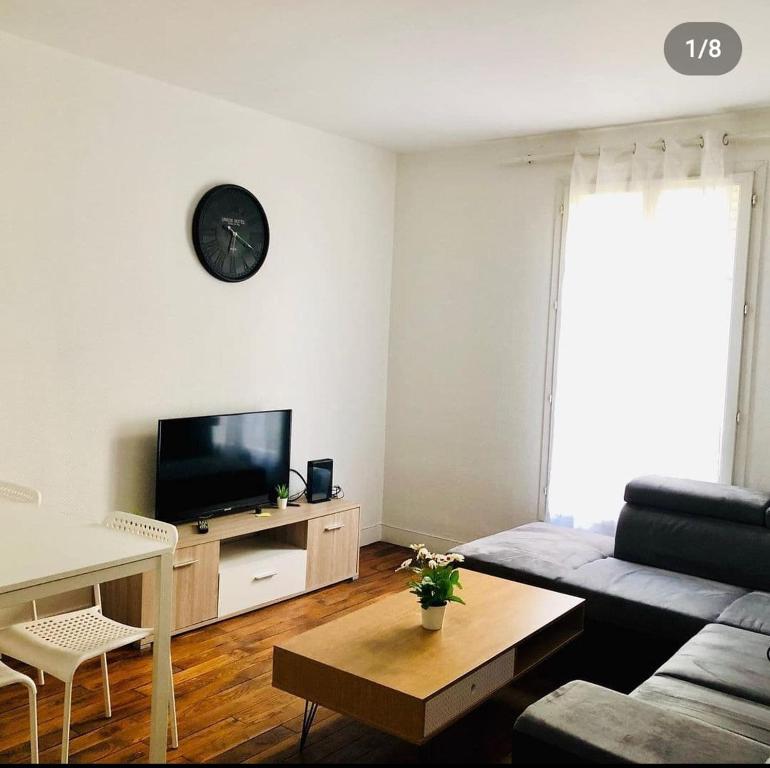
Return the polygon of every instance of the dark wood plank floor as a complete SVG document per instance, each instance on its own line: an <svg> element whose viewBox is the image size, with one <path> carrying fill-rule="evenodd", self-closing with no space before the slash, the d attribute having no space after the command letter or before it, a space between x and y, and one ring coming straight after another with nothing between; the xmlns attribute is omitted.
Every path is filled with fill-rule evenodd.
<svg viewBox="0 0 770 768"><path fill-rule="evenodd" d="M380 542L362 549L359 582L346 583L176 637L172 643L180 734L180 749L168 752L170 763L211 762L217 763L326 762L336 763L505 762L510 760L511 725L517 713L529 701L555 686L545 679L506 690L436 738L430 746L420 750L328 710L320 709L304 753L297 752L304 702L271 687L272 644L355 609L387 593L405 589L405 576L393 572L405 556L405 550ZM75 680L71 743L71 763L129 763L147 761L151 681L151 654L128 650L111 654L113 717L103 718L99 664L84 665ZM0 690L0 762L28 762L26 695L19 686ZM41 762L58 762L63 698L63 685L51 677L39 691L39 715Z"/></svg>

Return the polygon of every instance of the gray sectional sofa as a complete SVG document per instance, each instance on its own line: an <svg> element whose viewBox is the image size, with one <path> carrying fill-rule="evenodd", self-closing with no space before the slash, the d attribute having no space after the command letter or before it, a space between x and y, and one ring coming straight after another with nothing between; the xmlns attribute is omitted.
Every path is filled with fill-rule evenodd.
<svg viewBox="0 0 770 768"><path fill-rule="evenodd" d="M515 724L514 759L529 762L613 762L654 763L704 762L763 763L770 759L770 533L770 494L724 485L650 476L629 482L614 539L536 522L455 548L466 557L465 567L585 597L587 620L598 626L612 626L645 636L665 638L679 648L656 672L627 695L577 679L527 708Z"/></svg>

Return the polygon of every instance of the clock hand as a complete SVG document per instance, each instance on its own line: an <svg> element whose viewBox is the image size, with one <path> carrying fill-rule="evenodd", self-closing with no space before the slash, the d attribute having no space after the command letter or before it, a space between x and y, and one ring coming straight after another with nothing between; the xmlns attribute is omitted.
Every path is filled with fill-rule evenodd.
<svg viewBox="0 0 770 768"><path fill-rule="evenodd" d="M230 231L233 236L245 244L249 249L254 250L250 243L240 236L238 232L233 229L228 225L226 228Z"/></svg>
<svg viewBox="0 0 770 768"><path fill-rule="evenodd" d="M231 231L230 243L229 244L228 252L231 253L234 251L234 244L235 242L234 233Z"/></svg>
<svg viewBox="0 0 770 768"><path fill-rule="evenodd" d="M236 232L235 237L242 241L250 250L254 250L250 243L247 241Z"/></svg>

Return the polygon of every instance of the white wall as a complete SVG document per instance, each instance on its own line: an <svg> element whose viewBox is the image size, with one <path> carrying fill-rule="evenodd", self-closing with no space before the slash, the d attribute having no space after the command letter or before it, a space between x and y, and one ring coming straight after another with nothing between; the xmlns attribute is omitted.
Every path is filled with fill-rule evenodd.
<svg viewBox="0 0 770 768"><path fill-rule="evenodd" d="M46 499L64 511L98 518L113 507L146 514L152 511L157 418L285 407L294 408L293 464L302 471L307 458L335 457L335 477L350 498L361 500L368 539L378 538L382 502L386 377L396 160L392 154L0 33L0 476L40 487ZM191 213L201 194L213 184L235 182L252 190L265 206L271 229L270 253L259 275L239 285L212 279L198 263L189 239Z"/></svg>
<svg viewBox="0 0 770 768"><path fill-rule="evenodd" d="M488 534L537 519L547 329L553 232L559 186L569 178L570 161L511 167L509 161L528 152L555 153L604 144L625 145L635 140L651 142L663 135L691 138L710 125L726 131L770 129L770 113L764 112L611 130L541 136L400 157L397 192L396 236L393 271L383 538L400 544L421 540L439 546ZM740 456L747 485L770 487L770 277L767 238L763 238L758 307L751 312L749 347L754 353L753 401L743 403L745 448ZM742 167L763 168L770 155L770 142L730 150L730 156ZM770 231L762 194L754 225L754 236Z"/></svg>
<svg viewBox="0 0 770 768"><path fill-rule="evenodd" d="M378 538L382 510L386 380L388 400L384 538L396 541L463 541L536 518L552 231L558 184L569 175L568 163L512 168L505 162L532 149L548 152L661 135L658 126L537 137L400 157L398 172L395 256L393 252L395 157L388 153L0 33L0 476L38 486L61 510L96 517L114 507L145 513L152 511L156 420L161 417L285 407L295 410L293 464L301 469L307 458L331 455L348 497L362 500L367 541ZM194 202L208 187L228 180L249 187L264 203L271 225L271 250L260 274L240 285L220 284L200 267L188 239ZM744 421L746 483L770 488L770 272L764 236L758 307L750 318L754 376ZM749 113L710 120L725 130L770 128L770 113ZM770 158L770 142L738 150L740 160L754 168ZM705 123L691 120L665 129L691 136ZM770 232L763 194L758 218Z"/></svg>

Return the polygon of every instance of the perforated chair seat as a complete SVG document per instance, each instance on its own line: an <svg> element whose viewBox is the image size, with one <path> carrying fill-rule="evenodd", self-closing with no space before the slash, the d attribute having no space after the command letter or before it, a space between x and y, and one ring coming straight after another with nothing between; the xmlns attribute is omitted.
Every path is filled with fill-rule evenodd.
<svg viewBox="0 0 770 768"><path fill-rule="evenodd" d="M97 606L89 609L14 625L0 631L0 653L14 658L41 669L66 682L71 681L79 665L88 660L98 658L109 651L124 647L147 637L152 630L125 625L104 616Z"/></svg>

